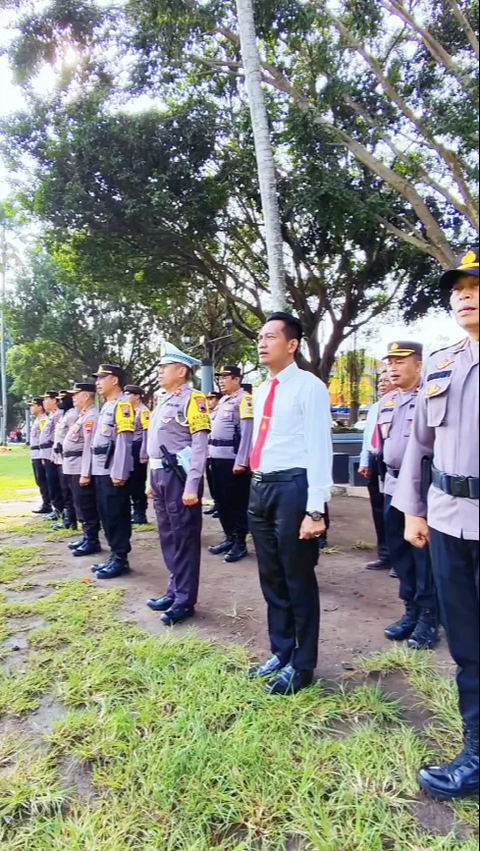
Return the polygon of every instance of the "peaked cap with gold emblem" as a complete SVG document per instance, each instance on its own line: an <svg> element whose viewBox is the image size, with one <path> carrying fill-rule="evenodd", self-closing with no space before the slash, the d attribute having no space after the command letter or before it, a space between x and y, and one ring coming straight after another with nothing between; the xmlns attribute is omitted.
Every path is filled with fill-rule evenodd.
<svg viewBox="0 0 480 851"><path fill-rule="evenodd" d="M451 291L458 279L463 275L468 275L476 277L480 277L479 273L480 269L480 248L476 247L465 253L464 253L457 258L455 268L445 272L440 281L440 286L443 291Z"/></svg>
<svg viewBox="0 0 480 851"><path fill-rule="evenodd" d="M388 352L384 359L396 357L397 358L406 358L417 354L420 358L423 358L423 346L421 343L409 341L392 342L388 348Z"/></svg>

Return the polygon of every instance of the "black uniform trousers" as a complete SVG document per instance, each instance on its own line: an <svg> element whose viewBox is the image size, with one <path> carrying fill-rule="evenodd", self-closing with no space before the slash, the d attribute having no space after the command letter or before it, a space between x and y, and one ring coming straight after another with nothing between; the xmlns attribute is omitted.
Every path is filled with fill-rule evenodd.
<svg viewBox="0 0 480 851"><path fill-rule="evenodd" d="M32 465L36 484L39 489L42 499L44 507L51 507L51 504L45 467L41 459L32 459Z"/></svg>
<svg viewBox="0 0 480 851"><path fill-rule="evenodd" d="M431 529L431 549L434 573L439 601L441 620L447 635L450 652L458 667L457 680L460 698L460 709L463 719L469 728L479 728L480 674L479 631L480 627L479 606L479 563L480 545L476 542L458 539Z"/></svg>
<svg viewBox="0 0 480 851"><path fill-rule="evenodd" d="M296 670L312 671L317 667L320 624L320 608L319 591L315 568L318 562L319 540L301 541L299 535L302 523L306 515L308 495L307 475L305 470L294 470L267 476L260 482L253 478L249 511L250 526L254 539L259 566L261 587L268 607L268 622L272 651L284 665L292 663Z"/></svg>
<svg viewBox="0 0 480 851"><path fill-rule="evenodd" d="M215 483L213 473L213 462L211 458L207 460L206 470L206 474L210 495L216 506Z"/></svg>
<svg viewBox="0 0 480 851"><path fill-rule="evenodd" d="M377 538L378 554L380 561L386 564L390 564L390 556L387 541L385 525L385 498L380 488L380 473L379 469L378 458L372 454L370 464L370 478L368 482L368 487L373 517Z"/></svg>
<svg viewBox="0 0 480 851"><path fill-rule="evenodd" d="M132 453L134 464L134 469L131 475L130 482L130 490L134 513L140 515L145 515L148 507L148 500L146 495L146 491L148 470L148 464L141 464L140 459L142 441L135 441L132 446Z"/></svg>
<svg viewBox="0 0 480 851"><path fill-rule="evenodd" d="M212 459L212 474L214 486L215 499L221 523L227 539L245 546L249 529L248 518L248 511L251 483L251 475L249 471L239 475L234 474L235 461L224 459Z"/></svg>
<svg viewBox="0 0 480 851"><path fill-rule="evenodd" d="M62 467L58 466L59 480L64 502L64 514L66 519L72 522L76 522L77 518L73 496L73 494L68 479L69 477L64 474Z"/></svg>
<svg viewBox="0 0 480 851"><path fill-rule="evenodd" d="M113 555L125 559L131 549L132 526L130 504L130 488L128 482L120 487L115 487L109 475L95 476L95 482L98 510L102 526Z"/></svg>
<svg viewBox="0 0 480 851"><path fill-rule="evenodd" d="M52 506L62 515L64 508L64 499L60 482L59 467L52 462L48 460L44 462L48 489Z"/></svg>
<svg viewBox="0 0 480 851"><path fill-rule="evenodd" d="M405 539L405 515L392 506L392 496L385 496L385 524L388 546L392 564L400 579L400 597L407 605L415 605L420 609L428 609L436 613L438 606L430 553L428 549L419 549L408 543Z"/></svg>
<svg viewBox="0 0 480 851"><path fill-rule="evenodd" d="M100 520L97 507L97 502L95 484L93 479L89 486L80 486L80 475L67 475L68 485L72 493L77 517L79 521L82 525L85 536L89 541L98 542L100 530Z"/></svg>

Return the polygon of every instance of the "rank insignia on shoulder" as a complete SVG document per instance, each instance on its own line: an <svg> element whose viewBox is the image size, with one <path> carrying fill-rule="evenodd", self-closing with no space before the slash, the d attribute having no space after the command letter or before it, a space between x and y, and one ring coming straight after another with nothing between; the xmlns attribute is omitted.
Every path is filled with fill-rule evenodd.
<svg viewBox="0 0 480 851"><path fill-rule="evenodd" d="M433 397L437 395L439 395L443 392L443 388L439 385L438 384L427 388L426 393L427 397Z"/></svg>
<svg viewBox="0 0 480 851"><path fill-rule="evenodd" d="M446 369L454 363L454 360L450 359L446 359L439 363L436 368L439 370L444 370Z"/></svg>
<svg viewBox="0 0 480 851"><path fill-rule="evenodd" d="M386 402L384 406L384 409L391 409L395 408L396 405L395 400L390 400Z"/></svg>

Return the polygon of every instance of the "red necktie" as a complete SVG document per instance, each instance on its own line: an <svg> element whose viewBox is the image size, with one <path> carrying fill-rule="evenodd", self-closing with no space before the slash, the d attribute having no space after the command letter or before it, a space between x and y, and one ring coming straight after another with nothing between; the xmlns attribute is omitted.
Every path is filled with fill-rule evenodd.
<svg viewBox="0 0 480 851"><path fill-rule="evenodd" d="M271 426L273 415L273 411L276 392L280 382L276 377L272 382L271 388L265 403L263 415L261 424L257 439L251 458L250 464L252 471L256 472L260 469L263 452Z"/></svg>

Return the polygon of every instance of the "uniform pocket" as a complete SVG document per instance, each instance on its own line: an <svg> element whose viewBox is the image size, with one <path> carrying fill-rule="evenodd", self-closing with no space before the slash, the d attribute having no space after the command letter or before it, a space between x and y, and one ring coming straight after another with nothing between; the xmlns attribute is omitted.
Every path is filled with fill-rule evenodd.
<svg viewBox="0 0 480 851"><path fill-rule="evenodd" d="M451 377L440 379L433 379L428 382L425 391L427 400L428 422L428 426L432 428L437 428L443 425L447 417L448 409L448 405L449 391L452 380L452 375Z"/></svg>
<svg viewBox="0 0 480 851"><path fill-rule="evenodd" d="M101 429L101 435L106 438L111 439L114 437L115 428L111 425L104 424Z"/></svg>

